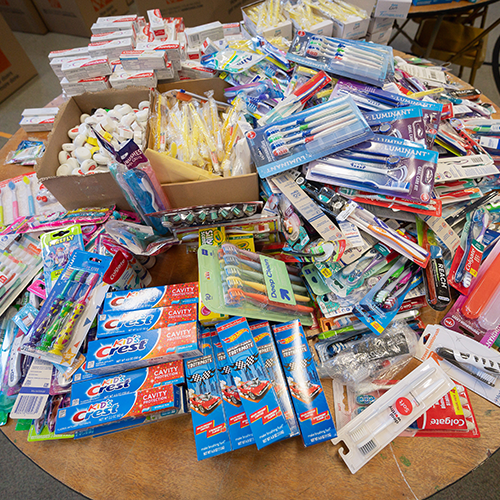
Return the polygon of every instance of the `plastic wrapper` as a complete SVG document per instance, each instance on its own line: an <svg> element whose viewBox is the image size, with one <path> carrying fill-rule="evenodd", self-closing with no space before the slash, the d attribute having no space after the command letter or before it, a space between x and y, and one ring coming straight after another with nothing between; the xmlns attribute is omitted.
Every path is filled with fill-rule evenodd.
<svg viewBox="0 0 500 500"><path fill-rule="evenodd" d="M22 140L15 151L11 151L7 156L5 163L8 164L18 164L26 166L35 165L37 160L42 157L45 151L45 146L43 141Z"/></svg>

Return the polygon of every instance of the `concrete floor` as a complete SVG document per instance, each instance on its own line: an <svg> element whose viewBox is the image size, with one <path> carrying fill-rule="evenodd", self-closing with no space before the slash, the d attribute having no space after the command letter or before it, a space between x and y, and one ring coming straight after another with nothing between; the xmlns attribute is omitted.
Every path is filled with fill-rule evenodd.
<svg viewBox="0 0 500 500"><path fill-rule="evenodd" d="M89 42L83 38L51 33L42 36L16 32L16 36L39 72L38 76L33 79L8 99L0 104L0 132L13 134L17 130L23 109L30 107L41 107L60 94L60 86L48 63L47 54L53 50L82 46ZM0 432L0 499L13 500L80 500L85 498L67 487L47 474L22 453ZM456 483L432 496L432 500L500 500L500 485L498 479L500 468L500 453L496 452L483 464ZM500 95L494 84L490 66L483 66L478 72L475 86L496 103L500 105ZM486 61L491 61L491 51L500 31L500 26L490 35ZM410 44L400 35L393 44L394 48L404 51L409 51ZM491 6L489 12L489 21L497 19L500 15L500 2ZM414 24L408 31L413 34L417 29ZM6 139L0 137L0 148L5 144ZM468 80L468 69L463 77Z"/></svg>

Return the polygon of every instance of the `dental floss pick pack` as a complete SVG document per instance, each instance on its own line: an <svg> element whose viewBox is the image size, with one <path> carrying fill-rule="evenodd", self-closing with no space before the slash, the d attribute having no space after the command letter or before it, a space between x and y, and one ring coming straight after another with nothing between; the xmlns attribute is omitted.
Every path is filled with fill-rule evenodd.
<svg viewBox="0 0 500 500"><path fill-rule="evenodd" d="M353 475L426 411L454 387L454 383L434 360L429 359L423 363L338 431L338 436L331 441L335 445L343 442L346 447L339 447L339 454Z"/></svg>

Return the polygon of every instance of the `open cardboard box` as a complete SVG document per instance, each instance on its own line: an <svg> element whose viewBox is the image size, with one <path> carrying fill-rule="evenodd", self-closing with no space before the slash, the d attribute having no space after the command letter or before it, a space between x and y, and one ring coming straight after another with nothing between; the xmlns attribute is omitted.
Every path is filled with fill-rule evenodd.
<svg viewBox="0 0 500 500"><path fill-rule="evenodd" d="M116 205L121 209L130 209L126 201L110 173L101 173L85 176L70 176L56 177L55 173L59 165L58 156L62 144L70 141L67 134L68 130L80 123L80 114L91 113L92 109L101 107L109 108L119 104L127 103L136 108L139 102L150 99L150 92L148 88L137 88L129 87L121 90L113 89L71 97L63 106L57 116L48 143L46 151L36 168L38 177L62 205L67 209ZM256 173L232 178L217 178L210 180L197 180L189 182L174 182L168 169L169 165L183 164L177 160L156 152L149 148L145 152L173 208L179 208L201 204L220 203L229 203L241 201L254 201L259 199L258 175ZM226 85L221 79L209 79L185 81L168 84L160 84L158 88L160 92L181 88L189 92L202 95L209 90L214 90L215 99L225 102L223 92ZM149 146L153 141L146 131Z"/></svg>

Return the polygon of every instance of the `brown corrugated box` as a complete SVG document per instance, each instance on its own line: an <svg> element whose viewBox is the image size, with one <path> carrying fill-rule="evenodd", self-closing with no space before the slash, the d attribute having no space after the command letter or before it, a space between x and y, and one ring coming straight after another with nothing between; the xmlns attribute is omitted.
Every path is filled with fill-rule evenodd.
<svg viewBox="0 0 500 500"><path fill-rule="evenodd" d="M2 16L0 16L0 102L4 100L28 81L32 78L37 75L37 71L26 54Z"/></svg>
<svg viewBox="0 0 500 500"><path fill-rule="evenodd" d="M0 13L13 31L18 31L39 34L45 34L48 30L39 13L35 6L31 0L2 0L0 3Z"/></svg>
<svg viewBox="0 0 500 500"><path fill-rule="evenodd" d="M73 209L82 207L107 206L114 204L123 209L129 208L124 198L110 173L101 173L88 176L72 176L56 177L55 173L59 165L58 156L62 144L69 141L67 131L78 124L81 113L90 113L92 109L100 107L107 108L113 107L117 104L127 103L134 107L141 101L149 99L149 88L129 88L121 90L111 89L105 91L72 97L61 109L54 124L45 153L36 169L38 177L66 209ZM169 183L168 166L173 159L149 149L145 152L173 208L213 203L229 203L241 201L254 201L259 199L258 175L256 173L232 178L218 178L211 180ZM158 86L161 92L179 88L202 95L208 90L214 90L216 99L223 100L223 90L226 85L220 78L178 82Z"/></svg>
<svg viewBox="0 0 500 500"><path fill-rule="evenodd" d="M126 14L129 9L126 0L33 0L49 31L85 37L91 36L90 26L100 17L114 16Z"/></svg>

